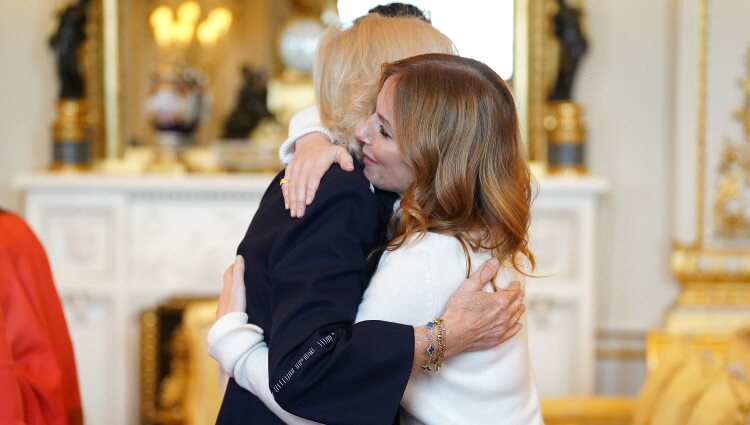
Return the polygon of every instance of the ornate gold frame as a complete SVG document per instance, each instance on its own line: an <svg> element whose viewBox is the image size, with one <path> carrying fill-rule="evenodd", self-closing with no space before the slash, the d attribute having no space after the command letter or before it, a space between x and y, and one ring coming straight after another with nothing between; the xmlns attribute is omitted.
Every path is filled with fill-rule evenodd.
<svg viewBox="0 0 750 425"><path fill-rule="evenodd" d="M104 150L106 159L117 159L121 153L121 145L120 141L122 137L120 126L119 95L119 38L118 0L97 0L102 2L102 8L103 26L102 30L103 58L103 73L102 77L104 90L103 97L104 113L103 117L104 127Z"/></svg>
<svg viewBox="0 0 750 425"><path fill-rule="evenodd" d="M121 69L121 35L122 24L121 19L122 8L129 4L120 0L92 0L91 6L92 10L96 10L98 19L90 31L90 44L100 46L97 54L87 53L87 58L92 64L90 79L97 88L90 96L94 102L101 106L100 111L90 120L98 129L99 136L94 143L96 152L100 152L95 159L102 159L108 161L115 161L121 158L125 147L125 140L128 136L125 126L128 125L124 111L122 91L127 85L123 84ZM326 0L289 0L290 8L304 10L317 2L323 4ZM275 4L275 0L268 0L269 4ZM239 5L244 2L234 2Z"/></svg>
<svg viewBox="0 0 750 425"><path fill-rule="evenodd" d="M119 155L119 119L118 98L119 94L118 77L118 50L117 37L118 25L116 9L118 0L94 0L90 3L86 33L88 37L84 48L83 63L83 69L86 76L87 114L87 120L91 133L91 145L92 160L97 161L103 159L116 159Z"/></svg>
<svg viewBox="0 0 750 425"><path fill-rule="evenodd" d="M513 79L513 84L519 106L519 113L530 159L534 161L546 162L547 150L547 135L542 123L545 116L546 94L556 72L557 44L551 32L550 16L555 10L554 0L515 0L515 41L514 51L516 66ZM91 83L90 97L93 104L90 120L95 129L94 151L96 159L117 160L121 155L123 150L120 106L119 17L120 0L93 0L92 5L93 15L90 42L90 47L87 51L88 70Z"/></svg>
<svg viewBox="0 0 750 425"><path fill-rule="evenodd" d="M546 97L556 71L556 63L559 50L551 28L551 16L555 10L554 0L516 0L516 49L515 53L516 65L513 84L519 106L520 117L530 160L545 163L547 159L547 135L543 123L547 101Z"/></svg>
<svg viewBox="0 0 750 425"><path fill-rule="evenodd" d="M707 69L709 11L709 0L697 0L697 41L696 122L696 209L696 240L690 244L673 243L670 265L672 272L683 285L689 285L697 291L686 291L682 296L680 301L690 304L715 304L721 302L701 296L711 287L728 289L727 284L750 283L750 247L732 248L709 246L705 243L706 181L707 152L706 135Z"/></svg>
<svg viewBox="0 0 750 425"><path fill-rule="evenodd" d="M209 383L202 381L205 363L215 366L212 359L208 358L207 348L195 343L196 332L201 333L203 329L194 329L212 324L216 307L216 297L175 297L154 309L143 312L141 316L141 355L140 422L147 425L190 424L207 422L207 418L214 418L216 405L221 399L215 392L209 401L205 396L206 387L215 387L217 383ZM210 316L210 322L199 318L203 323L188 323L185 316L191 313L201 312L200 317ZM172 391L171 399L175 403L170 407L161 406L160 400L166 391ZM173 380L168 389L164 382L169 379ZM183 339L176 342L178 332ZM208 379L218 379L218 374ZM205 342L205 337L199 336L200 340ZM179 370L175 370L174 365L179 365Z"/></svg>

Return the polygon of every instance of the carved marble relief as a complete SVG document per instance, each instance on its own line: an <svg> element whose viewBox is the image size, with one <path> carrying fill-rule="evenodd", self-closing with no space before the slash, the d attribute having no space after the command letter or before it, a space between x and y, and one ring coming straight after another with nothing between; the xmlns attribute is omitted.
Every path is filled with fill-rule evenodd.
<svg viewBox="0 0 750 425"><path fill-rule="evenodd" d="M41 234L55 273L67 276L79 283L105 284L112 281L115 275L114 260L115 256L114 229L116 229L114 209L104 207L79 206L49 206L43 210L43 230Z"/></svg>
<svg viewBox="0 0 750 425"><path fill-rule="evenodd" d="M216 292L220 289L218 277L235 255L235 250L242 238L254 213L254 206L259 200L248 199L231 202L219 202L197 194L181 199L144 200L135 204L129 213L130 221L130 240L128 246L128 254L132 264L133 280L138 287L148 287L157 283L163 288L183 291Z"/></svg>
<svg viewBox="0 0 750 425"><path fill-rule="evenodd" d="M580 278L580 250L581 240L579 215L576 211L560 209L556 210L544 210L536 209L534 213L534 218L530 227L530 246L537 262L537 268L534 274L543 275L549 275L552 281L574 282Z"/></svg>

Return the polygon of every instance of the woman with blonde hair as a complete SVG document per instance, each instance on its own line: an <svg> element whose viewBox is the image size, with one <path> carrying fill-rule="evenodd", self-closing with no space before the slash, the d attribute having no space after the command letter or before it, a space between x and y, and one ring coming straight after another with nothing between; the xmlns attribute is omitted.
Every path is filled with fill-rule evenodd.
<svg viewBox="0 0 750 425"><path fill-rule="evenodd" d="M434 343L430 342L430 327L375 319L355 321L358 306L382 251L376 249L388 240L386 229L397 195L372 188L358 162L351 173L332 166L323 176L316 200L302 219L294 219L285 213L281 187L283 171L271 183L238 250L238 261L227 271L216 323L209 334L210 354L217 359L225 372L234 378L229 382L217 422L265 424L323 422L333 424L392 424L410 375L418 373L436 351ZM364 120L374 110L381 64L413 55L437 51L453 54L452 42L429 25L415 18L383 18L372 14L358 20L351 28L329 28L320 44L315 78L321 122L337 142L357 153L359 145L354 136L355 122ZM518 319L523 312L522 291L488 293L481 288L498 271L497 261L491 261L470 276L456 276L454 294L446 305L437 331L448 344L438 347L436 358L447 359L462 352L492 348L519 332ZM246 296L243 280L248 282Z"/></svg>

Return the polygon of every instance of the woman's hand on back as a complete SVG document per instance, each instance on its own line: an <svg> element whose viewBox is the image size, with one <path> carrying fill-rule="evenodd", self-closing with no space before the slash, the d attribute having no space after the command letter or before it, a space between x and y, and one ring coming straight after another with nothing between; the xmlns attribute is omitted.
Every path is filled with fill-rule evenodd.
<svg viewBox="0 0 750 425"><path fill-rule="evenodd" d="M228 313L237 312L246 312L246 303L244 275L244 261L243 257L238 255L235 260L235 262L226 269L223 276L223 287L219 298L216 318L218 319Z"/></svg>
<svg viewBox="0 0 750 425"><path fill-rule="evenodd" d="M482 289L496 274L499 269L499 262L495 259L491 259L464 281L448 302L443 318L446 329L446 357L466 351L478 351L494 347L509 339L521 330L522 324L518 322L526 308L523 303L524 297L524 292L519 282L513 281L506 289L495 292L486 292Z"/></svg>
<svg viewBox="0 0 750 425"><path fill-rule="evenodd" d="M352 155L344 147L333 144L321 133L311 133L297 140L295 144L295 154L286 168L284 178L289 181L281 186L285 202L285 208L290 210L291 217L303 217L306 208L313 200L323 175L334 163L338 163L343 170L350 171L354 170Z"/></svg>

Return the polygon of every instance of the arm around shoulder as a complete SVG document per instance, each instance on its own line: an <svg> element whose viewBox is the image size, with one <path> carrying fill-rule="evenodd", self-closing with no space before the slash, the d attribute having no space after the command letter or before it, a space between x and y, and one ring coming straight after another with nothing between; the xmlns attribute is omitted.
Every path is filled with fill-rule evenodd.
<svg viewBox="0 0 750 425"><path fill-rule="evenodd" d="M334 139L332 133L325 128L320 121L319 115L317 107L314 105L295 114L290 121L288 134L290 135L282 144L279 150L279 154L280 158L284 164L288 164L292 159L296 150L296 142L305 136L312 133L320 133L332 143Z"/></svg>

